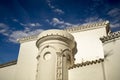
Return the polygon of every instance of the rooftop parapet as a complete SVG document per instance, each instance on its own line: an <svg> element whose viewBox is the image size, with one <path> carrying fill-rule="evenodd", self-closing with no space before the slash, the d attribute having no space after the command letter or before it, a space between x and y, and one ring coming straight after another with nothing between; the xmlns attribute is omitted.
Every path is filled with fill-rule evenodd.
<svg viewBox="0 0 120 80"><path fill-rule="evenodd" d="M75 27L71 27L64 29L64 30L68 32L74 32L83 31L95 29L103 27L106 27L107 33L109 32L109 21L105 21L103 22L93 23L85 25L75 26L77 27L73 26Z"/></svg>

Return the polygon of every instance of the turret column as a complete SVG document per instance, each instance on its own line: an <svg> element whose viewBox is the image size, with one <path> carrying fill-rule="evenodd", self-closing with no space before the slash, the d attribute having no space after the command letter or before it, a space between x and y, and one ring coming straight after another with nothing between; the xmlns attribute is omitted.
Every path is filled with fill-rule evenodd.
<svg viewBox="0 0 120 80"><path fill-rule="evenodd" d="M76 45L74 39L74 37L70 34L65 31L59 30L49 30L42 32L38 37L38 39L36 43L37 48L38 46L39 52L37 58L38 59L37 72L36 80L68 80L68 68L72 66L73 66L74 62L74 56L76 49Z"/></svg>

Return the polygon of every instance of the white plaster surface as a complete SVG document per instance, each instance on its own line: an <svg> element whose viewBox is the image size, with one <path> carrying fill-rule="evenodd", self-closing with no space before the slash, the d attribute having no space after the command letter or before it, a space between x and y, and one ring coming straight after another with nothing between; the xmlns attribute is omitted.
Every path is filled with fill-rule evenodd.
<svg viewBox="0 0 120 80"><path fill-rule="evenodd" d="M75 40L77 43L77 47L78 51L75 56L76 58L76 63L82 63L80 62L95 60L100 58L104 58L103 47L102 48L102 43L99 38L102 36L106 36L106 33L105 28L99 28L99 29L84 31L82 32L72 33L73 37L74 35Z"/></svg>

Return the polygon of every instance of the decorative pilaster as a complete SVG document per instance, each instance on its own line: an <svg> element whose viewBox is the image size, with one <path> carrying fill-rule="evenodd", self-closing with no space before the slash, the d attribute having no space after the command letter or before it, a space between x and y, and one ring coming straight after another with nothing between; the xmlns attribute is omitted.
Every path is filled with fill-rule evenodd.
<svg viewBox="0 0 120 80"><path fill-rule="evenodd" d="M38 59L37 74L36 80L68 80L68 69L72 66L74 65L74 56L76 52L76 45L74 39L74 37L70 34L65 31L59 30L49 30L42 32L38 37L38 41L37 39L36 46L38 47L39 51L37 58Z"/></svg>

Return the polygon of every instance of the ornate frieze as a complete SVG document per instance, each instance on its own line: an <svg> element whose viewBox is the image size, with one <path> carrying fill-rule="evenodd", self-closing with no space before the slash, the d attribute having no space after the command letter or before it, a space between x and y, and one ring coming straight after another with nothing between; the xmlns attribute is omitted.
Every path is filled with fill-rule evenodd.
<svg viewBox="0 0 120 80"><path fill-rule="evenodd" d="M104 36L101 38L100 39L102 42L103 43L107 42L111 40L114 40L120 37L120 31L112 33L111 32L108 36Z"/></svg>
<svg viewBox="0 0 120 80"><path fill-rule="evenodd" d="M63 69L62 60L62 56L58 55L57 56L57 64L56 68L57 66L56 71L56 80L62 80L63 75L62 74L62 67Z"/></svg>

